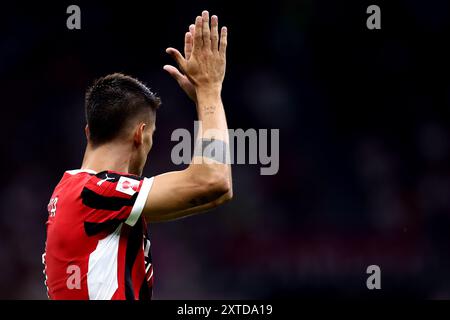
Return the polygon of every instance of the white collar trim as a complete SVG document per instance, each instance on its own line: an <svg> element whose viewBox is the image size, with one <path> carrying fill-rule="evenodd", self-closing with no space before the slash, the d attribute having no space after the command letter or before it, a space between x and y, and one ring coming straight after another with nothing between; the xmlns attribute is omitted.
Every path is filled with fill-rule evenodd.
<svg viewBox="0 0 450 320"><path fill-rule="evenodd" d="M75 169L77 170L73 170L65 171L68 173L72 175L76 175L76 174L84 172L92 174L96 174L98 173L93 170L89 169Z"/></svg>

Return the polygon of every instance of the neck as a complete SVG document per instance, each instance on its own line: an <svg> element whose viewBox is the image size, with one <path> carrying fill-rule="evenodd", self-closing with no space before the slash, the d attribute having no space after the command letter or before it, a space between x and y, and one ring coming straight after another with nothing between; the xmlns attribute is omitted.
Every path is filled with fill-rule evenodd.
<svg viewBox="0 0 450 320"><path fill-rule="evenodd" d="M94 148L88 143L85 153L81 169L90 169L99 172L107 170L136 174L130 165L132 151L129 145L117 143L111 143L102 145Z"/></svg>

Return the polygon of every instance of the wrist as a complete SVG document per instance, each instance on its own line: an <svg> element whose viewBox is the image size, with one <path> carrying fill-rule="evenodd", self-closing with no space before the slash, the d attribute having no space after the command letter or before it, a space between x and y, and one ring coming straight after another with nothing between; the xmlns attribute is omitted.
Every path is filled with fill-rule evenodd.
<svg viewBox="0 0 450 320"><path fill-rule="evenodd" d="M201 85L196 87L195 89L197 97L197 100L199 97L210 96L219 96L220 98L222 88L222 84L216 84L212 85Z"/></svg>

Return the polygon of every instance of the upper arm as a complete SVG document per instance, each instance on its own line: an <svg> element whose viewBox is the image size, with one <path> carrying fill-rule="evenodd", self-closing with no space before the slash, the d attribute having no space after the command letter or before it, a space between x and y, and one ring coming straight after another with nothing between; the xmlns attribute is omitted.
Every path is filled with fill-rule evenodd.
<svg viewBox="0 0 450 320"><path fill-rule="evenodd" d="M159 175L154 177L153 185L147 197L143 213L148 221L160 221L174 214L188 210L189 214L191 214L205 210L205 205L214 201L228 191L227 186L224 186L220 178L205 177L198 173L191 166L184 170L171 172Z"/></svg>

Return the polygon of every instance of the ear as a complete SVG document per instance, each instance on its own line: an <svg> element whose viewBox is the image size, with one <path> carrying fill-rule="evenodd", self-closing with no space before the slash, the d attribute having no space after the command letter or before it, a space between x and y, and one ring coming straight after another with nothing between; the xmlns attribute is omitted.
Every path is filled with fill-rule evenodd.
<svg viewBox="0 0 450 320"><path fill-rule="evenodd" d="M90 131L88 125L86 125L85 128L85 134L88 141L90 137Z"/></svg>
<svg viewBox="0 0 450 320"><path fill-rule="evenodd" d="M144 142L144 130L146 126L146 124L144 123L140 123L136 129L134 136L134 144L137 146L139 146L143 144Z"/></svg>

